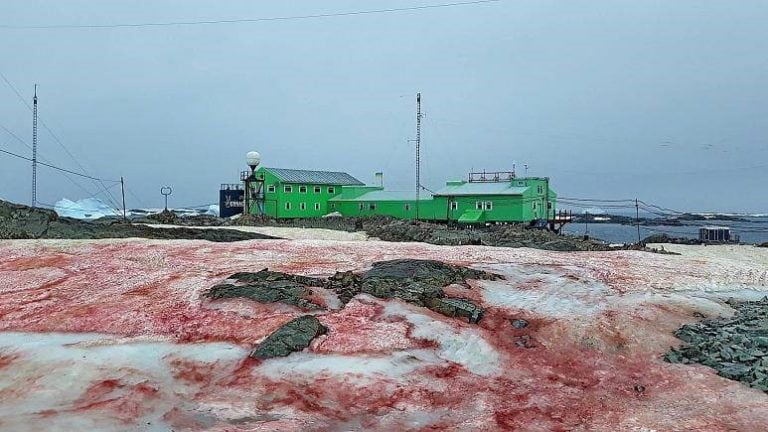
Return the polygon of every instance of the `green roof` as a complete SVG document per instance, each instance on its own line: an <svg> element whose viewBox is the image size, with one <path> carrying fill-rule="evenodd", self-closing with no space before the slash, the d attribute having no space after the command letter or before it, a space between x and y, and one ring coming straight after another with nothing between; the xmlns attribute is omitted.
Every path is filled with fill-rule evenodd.
<svg viewBox="0 0 768 432"><path fill-rule="evenodd" d="M263 169L276 177L282 182L286 183L309 184L340 185L363 185L365 184L347 173L341 172L306 170L271 168L264 167Z"/></svg>
<svg viewBox="0 0 768 432"><path fill-rule="evenodd" d="M515 186L510 182L469 182L457 183L451 182L445 187L435 192L434 196L457 196L480 195L512 195L521 196L530 188L526 186Z"/></svg>

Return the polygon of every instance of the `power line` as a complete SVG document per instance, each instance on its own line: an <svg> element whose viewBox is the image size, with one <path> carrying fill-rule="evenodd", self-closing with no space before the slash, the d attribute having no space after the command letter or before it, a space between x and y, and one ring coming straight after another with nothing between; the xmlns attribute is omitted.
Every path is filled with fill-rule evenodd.
<svg viewBox="0 0 768 432"><path fill-rule="evenodd" d="M79 173L46 163L38 161L37 163L44 166L57 170L71 174L86 178L97 181L103 181L120 183L120 181L116 180L102 179ZM6 150L0 149L0 152L22 159L29 161L32 161L32 159Z"/></svg>
<svg viewBox="0 0 768 432"><path fill-rule="evenodd" d="M64 29L94 29L117 28L161 27L174 26L211 25L283 21L319 19L342 17L416 11L443 8L476 5L500 2L504 0L476 0L458 2L423 5L409 7L363 10L329 13L272 17L217 20L187 21L153 22L137 23L95 24L64 24L42 25L0 25L0 29L19 30Z"/></svg>
<svg viewBox="0 0 768 432"><path fill-rule="evenodd" d="M87 194L92 196L100 192L94 193L85 188L85 187L73 179L72 177L65 173L61 174L74 185L76 186ZM15 134L6 127L0 124L0 128L4 130L12 137L29 149L31 152L32 147L22 139ZM44 157L40 153L40 158L45 162L50 163L50 160Z"/></svg>
<svg viewBox="0 0 768 432"><path fill-rule="evenodd" d="M39 122L55 141L67 154L75 163L79 167L81 172L86 175L82 177L91 177L88 172L63 143L45 122L40 117ZM21 102L32 112L35 113L35 107L31 107L26 100L4 74L0 70L0 77L16 95ZM99 182L103 191L108 193L107 199L111 201L111 204L116 206L118 208L117 200L101 181ZM22 143L25 143L17 137ZM82 189L84 187L77 185ZM71 178L70 181L74 181ZM98 188L98 184L95 186ZM6 131L11 132L6 129Z"/></svg>

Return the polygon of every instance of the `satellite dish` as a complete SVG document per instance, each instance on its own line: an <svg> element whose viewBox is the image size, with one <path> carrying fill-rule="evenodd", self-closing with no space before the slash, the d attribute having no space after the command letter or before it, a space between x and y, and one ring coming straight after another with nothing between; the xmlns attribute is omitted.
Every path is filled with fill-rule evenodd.
<svg viewBox="0 0 768 432"><path fill-rule="evenodd" d="M248 166L252 168L252 170L255 170L258 165L259 165L261 161L261 157L259 153L255 151L252 151L247 153L246 158Z"/></svg>

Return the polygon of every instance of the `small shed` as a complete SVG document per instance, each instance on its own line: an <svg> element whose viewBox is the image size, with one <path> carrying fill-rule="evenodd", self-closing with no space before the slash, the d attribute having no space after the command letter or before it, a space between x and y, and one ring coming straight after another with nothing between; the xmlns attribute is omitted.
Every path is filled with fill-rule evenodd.
<svg viewBox="0 0 768 432"><path fill-rule="evenodd" d="M719 226L705 226L700 228L699 233L699 240L703 241L718 242L727 242L731 241L731 233L729 227Z"/></svg>

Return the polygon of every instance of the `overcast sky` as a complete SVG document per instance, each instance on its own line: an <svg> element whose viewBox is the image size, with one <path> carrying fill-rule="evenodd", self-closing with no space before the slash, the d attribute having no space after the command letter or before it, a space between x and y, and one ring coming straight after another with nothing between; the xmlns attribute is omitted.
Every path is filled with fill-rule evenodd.
<svg viewBox="0 0 768 432"><path fill-rule="evenodd" d="M34 83L39 83L40 116L91 175L112 179L126 177L129 207L161 205L160 186L173 186L172 205L216 203L220 183L237 182L247 150L260 150L265 166L346 171L364 181L373 183L375 171L384 171L387 188L404 191L414 185L415 93L423 93L423 184L436 189L450 179L464 178L469 170L509 170L529 163L531 175L552 177L552 186L561 196L610 199L634 197L675 209L768 212L768 1L735 1L531 1L507 0L495 3L398 13L318 19L200 26L81 29L0 30L0 70L30 102ZM272 17L437 4L442 0L208 1L63 1L2 0L0 25L98 24ZM0 198L30 203L31 164L0 154ZM31 144L31 114L7 85L0 80L0 124ZM46 203L88 196L59 173L40 167L39 200ZM38 144L43 158L77 172L78 167L42 127ZM0 128L0 148L27 155L30 151ZM86 190L97 191L92 182L76 179Z"/></svg>

